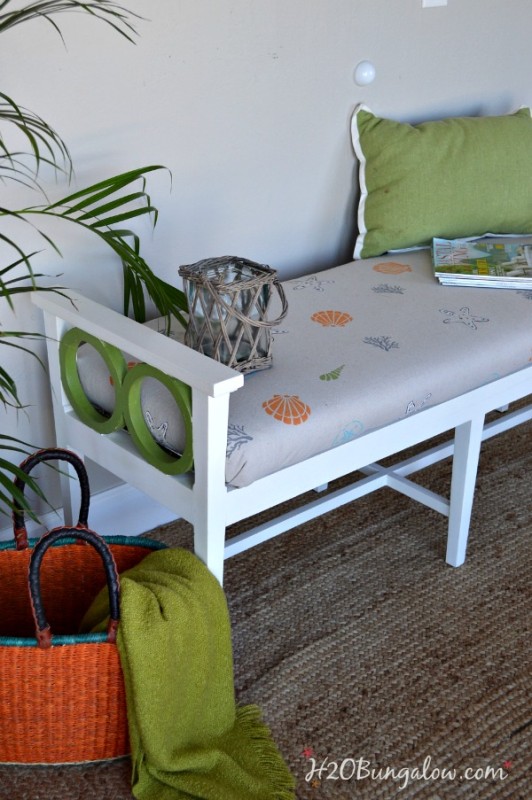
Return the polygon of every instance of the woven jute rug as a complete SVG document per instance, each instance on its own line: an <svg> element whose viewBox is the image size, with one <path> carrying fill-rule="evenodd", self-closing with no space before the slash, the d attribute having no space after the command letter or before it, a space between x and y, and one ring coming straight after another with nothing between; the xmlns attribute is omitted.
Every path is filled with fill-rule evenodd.
<svg viewBox="0 0 532 800"><path fill-rule="evenodd" d="M463 798L523 800L530 797L531 738L530 667L532 484L532 424L527 424L484 443L466 564L456 570L445 564L446 519L387 488L227 561L225 583L232 623L236 696L240 703L258 703L279 747L297 779L297 800L397 798L432 800ZM65 767L0 767L0 799L9 800L130 800L130 763L125 759L112 763ZM447 462L424 471L417 479L438 492L448 491L451 470ZM180 521L152 533L173 545L191 547L190 527Z"/></svg>

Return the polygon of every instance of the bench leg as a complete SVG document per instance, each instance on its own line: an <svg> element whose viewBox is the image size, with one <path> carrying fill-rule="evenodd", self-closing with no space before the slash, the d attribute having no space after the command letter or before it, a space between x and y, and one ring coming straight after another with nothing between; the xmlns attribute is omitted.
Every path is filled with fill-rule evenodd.
<svg viewBox="0 0 532 800"><path fill-rule="evenodd" d="M204 520L197 520L194 526L194 553L207 567L223 587L224 553L225 531L225 526L214 520L202 519Z"/></svg>
<svg viewBox="0 0 532 800"><path fill-rule="evenodd" d="M223 586L227 490L225 483L225 468L229 403L229 394L215 398L193 391L194 470L194 551Z"/></svg>
<svg viewBox="0 0 532 800"><path fill-rule="evenodd" d="M480 416L459 426L455 429L454 450L451 490L446 560L452 566L457 567L464 563L465 559L480 451L484 421L484 415Z"/></svg>

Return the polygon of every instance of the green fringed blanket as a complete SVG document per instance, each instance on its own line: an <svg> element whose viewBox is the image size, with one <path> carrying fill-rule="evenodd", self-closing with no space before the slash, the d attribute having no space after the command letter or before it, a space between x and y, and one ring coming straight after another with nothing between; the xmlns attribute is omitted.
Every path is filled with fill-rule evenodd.
<svg viewBox="0 0 532 800"><path fill-rule="evenodd" d="M294 800L294 781L255 706L237 707L235 703L230 623L224 592L217 581L198 558L183 549L165 549L151 553L137 566L121 575L121 619L117 641L125 680L128 720L133 764L132 793L142 800L177 800L181 798L208 800ZM108 611L105 591L96 600L84 619L83 630L102 628Z"/></svg>

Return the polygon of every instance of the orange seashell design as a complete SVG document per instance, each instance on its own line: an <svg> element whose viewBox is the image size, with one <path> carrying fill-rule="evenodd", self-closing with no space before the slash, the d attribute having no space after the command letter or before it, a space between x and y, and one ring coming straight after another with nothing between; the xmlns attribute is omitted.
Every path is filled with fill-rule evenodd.
<svg viewBox="0 0 532 800"><path fill-rule="evenodd" d="M265 411L275 419L290 425L298 425L304 423L309 417L311 413L311 408L306 404L296 395L279 395L277 394L262 404Z"/></svg>
<svg viewBox="0 0 532 800"><path fill-rule="evenodd" d="M373 270L384 274L399 274L405 272L412 272L412 268L408 265L397 262L383 262L376 264L373 268Z"/></svg>
<svg viewBox="0 0 532 800"><path fill-rule="evenodd" d="M316 322L325 327L343 327L353 320L352 316L346 312L331 310L317 311L311 316L311 320Z"/></svg>

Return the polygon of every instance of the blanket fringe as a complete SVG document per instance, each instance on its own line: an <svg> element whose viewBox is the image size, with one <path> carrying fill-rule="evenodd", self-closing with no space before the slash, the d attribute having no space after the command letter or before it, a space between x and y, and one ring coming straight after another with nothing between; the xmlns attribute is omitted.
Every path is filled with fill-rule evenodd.
<svg viewBox="0 0 532 800"><path fill-rule="evenodd" d="M295 779L285 762L273 738L270 730L263 720L261 709L255 705L247 705L245 706L237 706L236 711L237 722L240 729L245 734L255 743L261 766L265 769L266 774L271 778L272 788L271 792L265 800L295 800Z"/></svg>

